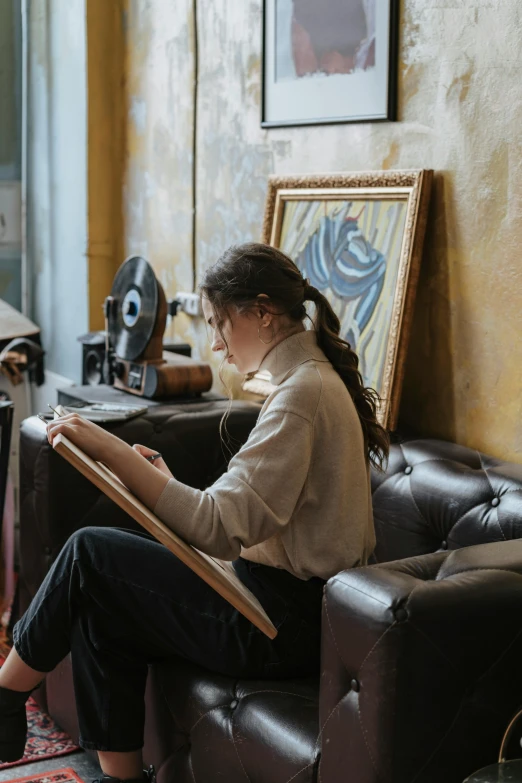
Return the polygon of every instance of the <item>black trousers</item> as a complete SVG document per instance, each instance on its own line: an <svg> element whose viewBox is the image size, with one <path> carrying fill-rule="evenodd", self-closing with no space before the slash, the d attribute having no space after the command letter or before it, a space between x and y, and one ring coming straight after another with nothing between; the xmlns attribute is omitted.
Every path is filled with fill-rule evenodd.
<svg viewBox="0 0 522 783"><path fill-rule="evenodd" d="M286 571L238 558L233 564L238 576L256 596L279 632L272 641L150 534L121 528L85 527L73 534L63 547L29 607L13 628L13 644L21 659L37 671L50 672L70 651L80 731L80 745L88 749L125 752L140 749L144 743L144 695L148 665L177 655L220 673L236 677L273 679L309 675L319 671L321 606L324 580L315 577L305 582Z"/></svg>

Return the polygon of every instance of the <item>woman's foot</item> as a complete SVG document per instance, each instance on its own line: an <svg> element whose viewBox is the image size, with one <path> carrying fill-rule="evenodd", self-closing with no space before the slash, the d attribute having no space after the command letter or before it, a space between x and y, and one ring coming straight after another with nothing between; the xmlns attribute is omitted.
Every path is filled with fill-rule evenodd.
<svg viewBox="0 0 522 783"><path fill-rule="evenodd" d="M33 691L20 692L0 686L0 759L3 763L16 761L23 757L27 736L26 702Z"/></svg>
<svg viewBox="0 0 522 783"><path fill-rule="evenodd" d="M103 777L92 782L93 783L156 783L156 775L154 766L150 764L148 770L143 769L143 776L139 778L128 779L122 780L116 777L104 774Z"/></svg>

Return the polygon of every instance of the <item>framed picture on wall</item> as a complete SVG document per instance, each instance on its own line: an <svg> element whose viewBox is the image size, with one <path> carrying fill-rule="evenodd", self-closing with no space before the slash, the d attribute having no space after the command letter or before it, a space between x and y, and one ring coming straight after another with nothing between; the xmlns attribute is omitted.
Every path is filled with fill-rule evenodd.
<svg viewBox="0 0 522 783"><path fill-rule="evenodd" d="M272 127L330 123L392 120L396 119L396 86L399 0L263 0L262 127Z"/></svg>
<svg viewBox="0 0 522 783"><path fill-rule="evenodd" d="M396 427L406 354L426 224L432 176L432 170L410 170L277 178L269 178L262 241L279 248L292 258L303 274L328 300L340 321L340 335L358 354L360 371L365 385L374 388L382 399L378 420L392 431ZM248 374L241 388L265 397L273 390L269 375L262 373Z"/></svg>

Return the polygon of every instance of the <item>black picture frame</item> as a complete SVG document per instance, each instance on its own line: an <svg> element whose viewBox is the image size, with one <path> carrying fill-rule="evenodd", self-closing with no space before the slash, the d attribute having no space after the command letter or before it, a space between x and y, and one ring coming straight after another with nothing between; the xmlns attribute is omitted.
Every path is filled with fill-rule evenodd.
<svg viewBox="0 0 522 783"><path fill-rule="evenodd" d="M399 40L399 17L400 13L399 0L387 0L389 5L388 54L388 85L385 115L380 117L352 117L348 116L285 120L266 120L266 95L267 81L266 77L267 61L267 48L266 44L267 28L267 6L269 2L277 2L277 0L262 0L262 39L261 43L262 53L261 76L261 127L266 129L282 127L291 127L356 123L397 121L397 84Z"/></svg>

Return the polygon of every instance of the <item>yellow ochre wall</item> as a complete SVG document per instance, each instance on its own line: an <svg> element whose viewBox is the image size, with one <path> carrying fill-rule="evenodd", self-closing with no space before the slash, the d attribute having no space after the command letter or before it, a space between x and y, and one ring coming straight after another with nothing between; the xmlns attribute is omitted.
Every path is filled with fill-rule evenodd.
<svg viewBox="0 0 522 783"><path fill-rule="evenodd" d="M103 301L110 291L115 274L122 260L124 241L122 187L126 157L125 133L126 121L125 55L124 0L87 0L86 6L87 51L88 179L88 233L89 325L92 330L104 329Z"/></svg>
<svg viewBox="0 0 522 783"><path fill-rule="evenodd" d="M507 459L520 461L522 453L522 327L520 247L522 243L522 3L518 0L403 0L400 13L399 122L268 129L260 128L261 58L261 0L197 0L198 54L196 174L196 232L193 238L193 148L195 48L193 0L162 1L128 0L123 20L126 38L126 114L127 154L123 188L124 252L145 254L171 297L178 290L192 290L193 283L230 243L259 238L268 175L411 168L434 168L436 176L402 399L400 422L427 436L452 440ZM169 337L194 344L194 354L219 365L209 346L203 321L192 321L183 314L176 317Z"/></svg>

